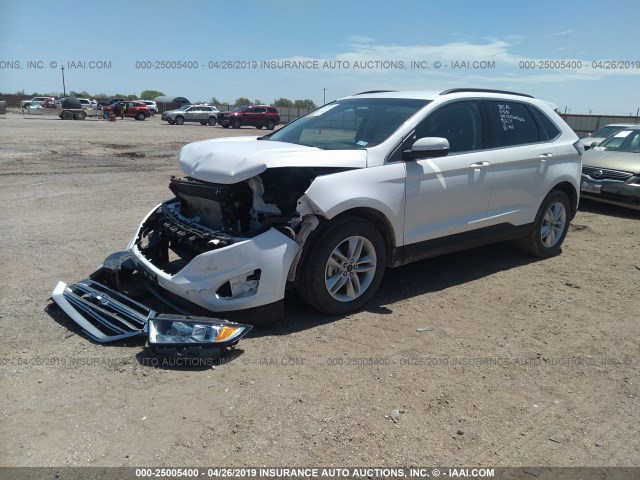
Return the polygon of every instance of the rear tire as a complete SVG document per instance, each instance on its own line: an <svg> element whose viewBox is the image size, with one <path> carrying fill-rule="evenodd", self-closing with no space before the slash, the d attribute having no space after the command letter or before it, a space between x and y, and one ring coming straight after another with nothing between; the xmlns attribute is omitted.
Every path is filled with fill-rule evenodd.
<svg viewBox="0 0 640 480"><path fill-rule="evenodd" d="M527 253L541 258L555 256L561 252L561 247L569 228L571 215L570 201L567 195L563 191L555 190L548 194L543 201L538 211L531 233L526 237L517 241L518 248Z"/></svg>
<svg viewBox="0 0 640 480"><path fill-rule="evenodd" d="M326 314L344 314L361 308L374 296L382 280L386 263L386 246L383 237L373 224L359 217L346 215L330 223L314 240L303 264L298 289L300 296L312 307Z"/></svg>
<svg viewBox="0 0 640 480"><path fill-rule="evenodd" d="M78 112L73 115L73 118L76 120L84 120L86 117L86 113L84 112Z"/></svg>
<svg viewBox="0 0 640 480"><path fill-rule="evenodd" d="M183 125L184 121L184 118L181 116L177 116L175 119L175 124L179 125Z"/></svg>
<svg viewBox="0 0 640 480"><path fill-rule="evenodd" d="M74 117L72 113L68 111L63 111L61 114L61 118L64 120L72 120Z"/></svg>
<svg viewBox="0 0 640 480"><path fill-rule="evenodd" d="M136 117L136 119L140 121L144 121L146 118L145 114L143 112L139 112Z"/></svg>

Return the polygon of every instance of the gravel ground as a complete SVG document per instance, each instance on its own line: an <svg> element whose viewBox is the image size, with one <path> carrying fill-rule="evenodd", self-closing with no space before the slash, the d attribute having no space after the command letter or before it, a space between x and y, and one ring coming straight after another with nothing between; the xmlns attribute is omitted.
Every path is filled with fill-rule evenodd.
<svg viewBox="0 0 640 480"><path fill-rule="evenodd" d="M585 202L576 216L560 256L542 261L521 255L509 243L489 246L388 271L380 291L367 310L341 317L326 317L306 307L293 293L286 298L286 320L269 329L254 330L229 359L213 368L190 368L152 363L139 342L113 346L96 345L71 331L71 324L48 299L58 279L71 283L87 276L109 253L124 248L144 214L169 195L169 175L179 174L175 154L184 143L213 137L260 134L253 128L233 130L198 125L168 126L156 116L145 121L62 121L54 117L27 117L11 112L0 117L0 247L3 273L0 283L0 389L0 466L396 466L419 465L541 466L640 466L639 334L640 286L639 213Z"/></svg>

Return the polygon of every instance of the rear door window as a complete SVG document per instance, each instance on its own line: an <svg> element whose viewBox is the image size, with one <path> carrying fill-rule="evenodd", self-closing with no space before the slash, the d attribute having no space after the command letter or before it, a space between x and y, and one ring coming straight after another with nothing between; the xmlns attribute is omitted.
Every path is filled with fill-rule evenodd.
<svg viewBox="0 0 640 480"><path fill-rule="evenodd" d="M536 143L542 140L537 123L525 105L521 103L508 101L486 101L488 118L490 128L493 147L497 148Z"/></svg>

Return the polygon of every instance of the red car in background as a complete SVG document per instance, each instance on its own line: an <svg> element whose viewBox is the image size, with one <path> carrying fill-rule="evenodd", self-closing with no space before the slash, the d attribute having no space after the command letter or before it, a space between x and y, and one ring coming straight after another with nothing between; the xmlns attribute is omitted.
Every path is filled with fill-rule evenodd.
<svg viewBox="0 0 640 480"><path fill-rule="evenodd" d="M103 106L103 112L108 115L112 113L117 116L122 116L123 107L126 105L126 110L124 116L134 118L142 121L151 116L151 112L145 103L135 101L125 101L121 102L118 102L110 106Z"/></svg>
<svg viewBox="0 0 640 480"><path fill-rule="evenodd" d="M265 105L254 105L248 106L240 106L231 111L217 113L217 123L226 128L230 126L235 129L245 125L249 126L253 126L259 129L265 127L269 130L273 130L280 122L280 117L276 108Z"/></svg>

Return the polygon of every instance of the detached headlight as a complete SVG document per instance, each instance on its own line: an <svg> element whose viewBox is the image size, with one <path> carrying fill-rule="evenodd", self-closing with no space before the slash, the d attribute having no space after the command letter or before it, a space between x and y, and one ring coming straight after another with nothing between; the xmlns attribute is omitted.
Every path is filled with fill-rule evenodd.
<svg viewBox="0 0 640 480"><path fill-rule="evenodd" d="M205 317L197 317L162 314L154 318L149 319L148 326L148 340L150 348L153 352L164 354L170 353L177 354L184 347L188 348L183 352L192 355L209 355L205 352L213 352L234 344L251 330L252 326ZM202 349L201 354L197 353L198 349Z"/></svg>

